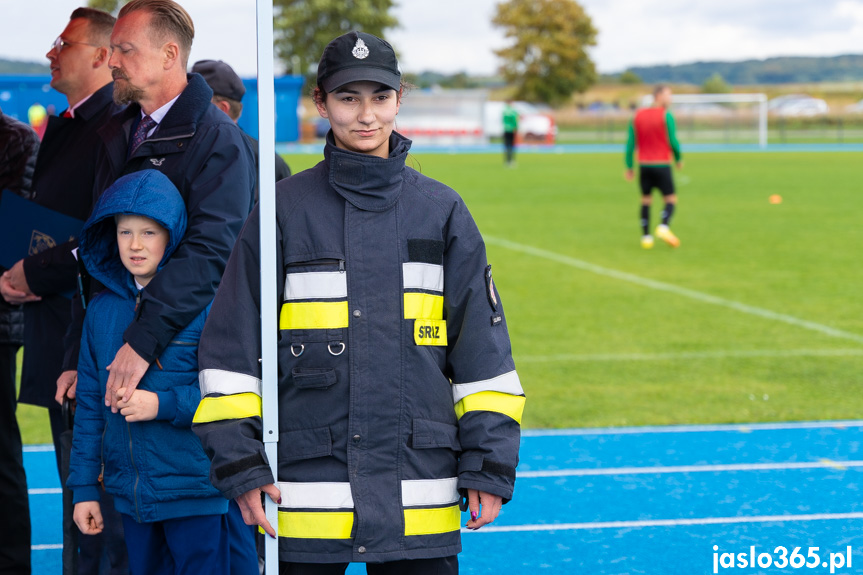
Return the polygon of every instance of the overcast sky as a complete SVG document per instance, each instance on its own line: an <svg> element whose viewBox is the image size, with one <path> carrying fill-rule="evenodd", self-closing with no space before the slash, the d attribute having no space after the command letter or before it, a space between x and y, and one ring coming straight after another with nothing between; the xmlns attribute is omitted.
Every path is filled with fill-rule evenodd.
<svg viewBox="0 0 863 575"><path fill-rule="evenodd" d="M598 45L590 51L600 72L620 72L629 66L714 60L735 60L785 55L832 55L863 52L863 0L580 0L599 31ZM477 74L492 74L498 64L492 50L505 44L505 39L489 24L498 0L399 0L395 13L402 25L387 36L401 53L403 70L413 72L432 70L450 73L461 71ZM255 0L179 0L192 16L197 30L190 61L207 58L226 60L244 77L256 73ZM48 46L64 27L72 10L87 0L0 0L3 28L0 38L0 57L42 62Z"/></svg>

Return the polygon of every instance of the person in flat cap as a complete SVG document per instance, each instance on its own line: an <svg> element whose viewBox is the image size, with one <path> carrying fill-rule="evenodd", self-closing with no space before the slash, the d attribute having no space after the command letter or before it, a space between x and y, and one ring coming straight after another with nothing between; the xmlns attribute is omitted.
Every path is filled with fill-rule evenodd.
<svg viewBox="0 0 863 575"><path fill-rule="evenodd" d="M200 60L194 64L191 71L200 74L213 91L212 103L237 123L243 109L242 99L246 91L243 82L230 65L220 60ZM292 175L290 169L282 157L276 152L275 157L275 178L277 182ZM254 153L256 166L259 166L259 142L244 132ZM256 183L255 200L258 200L258 187Z"/></svg>
<svg viewBox="0 0 863 575"><path fill-rule="evenodd" d="M271 537L279 537L280 574L343 574L351 562L366 563L367 574L456 575L462 523L474 530L493 522L513 494L525 397L513 361L506 320L479 230L457 192L405 165L412 142L394 131L405 88L395 51L385 40L357 30L334 39L322 53L313 96L319 114L330 122L322 162L277 184L276 211L276 223L279 308L278 451L277 478L271 472L262 443L261 384L260 217L256 206L236 243L202 335L199 353L203 397L193 427L211 459L211 479L224 495L236 499L247 523L261 526ZM265 517L261 502L263 492L279 505L278 533Z"/></svg>

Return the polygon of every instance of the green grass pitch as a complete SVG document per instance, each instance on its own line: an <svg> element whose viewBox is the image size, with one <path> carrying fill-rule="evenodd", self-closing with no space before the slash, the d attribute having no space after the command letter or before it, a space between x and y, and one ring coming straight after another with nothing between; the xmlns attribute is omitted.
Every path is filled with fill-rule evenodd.
<svg viewBox="0 0 863 575"><path fill-rule="evenodd" d="M658 241L653 251L640 249L637 183L623 180L622 154L519 154L517 168L505 169L500 154L412 154L411 165L461 193L487 240L489 259L505 307L517 367L527 396L524 427L571 427L851 419L863 415L863 275L859 155L850 153L719 153L686 155L684 171L675 173L680 204L671 226L683 243L676 251ZM293 171L313 166L318 156L286 156ZM43 424L25 425L26 440L47 442ZM23 407L19 419L30 419L41 410ZM657 193L652 216L655 225L662 207ZM783 197L781 205L768 202L772 193Z"/></svg>

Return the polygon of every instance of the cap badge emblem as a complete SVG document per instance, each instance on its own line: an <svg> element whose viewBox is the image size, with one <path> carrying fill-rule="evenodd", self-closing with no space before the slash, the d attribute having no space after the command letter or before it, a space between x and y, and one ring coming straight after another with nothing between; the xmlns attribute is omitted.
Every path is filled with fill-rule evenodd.
<svg viewBox="0 0 863 575"><path fill-rule="evenodd" d="M353 56L358 59L365 59L369 54L369 50L362 39L358 38L356 43L352 51Z"/></svg>

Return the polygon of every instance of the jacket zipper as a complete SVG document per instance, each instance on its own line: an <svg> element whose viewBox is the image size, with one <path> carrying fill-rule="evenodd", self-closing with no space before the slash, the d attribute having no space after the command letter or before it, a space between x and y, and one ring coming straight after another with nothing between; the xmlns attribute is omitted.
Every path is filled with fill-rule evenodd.
<svg viewBox="0 0 863 575"><path fill-rule="evenodd" d="M104 479L105 465L105 439L107 432L108 423L107 419L102 434L101 455L100 468L100 472L97 479L99 484L101 485L103 491L105 491Z"/></svg>
<svg viewBox="0 0 863 575"><path fill-rule="evenodd" d="M321 266L327 266L331 265L336 262L338 263L338 270L341 274L345 272L345 260L341 259L338 260L332 259L330 260L323 260L308 262L298 262L289 264L285 267L289 268L296 267Z"/></svg>
<svg viewBox="0 0 863 575"><path fill-rule="evenodd" d="M138 487L140 479L139 473L135 464L133 450L131 428L130 424L126 421L127 429L129 436L129 452L131 465L135 473L135 480L133 488L133 497L135 504L135 510L137 520L140 524L141 520L138 496Z"/></svg>
<svg viewBox="0 0 863 575"><path fill-rule="evenodd" d="M194 136L196 132L192 132L187 134L168 137L156 138L149 138L144 141L148 142L171 141L176 139L189 138Z"/></svg>

